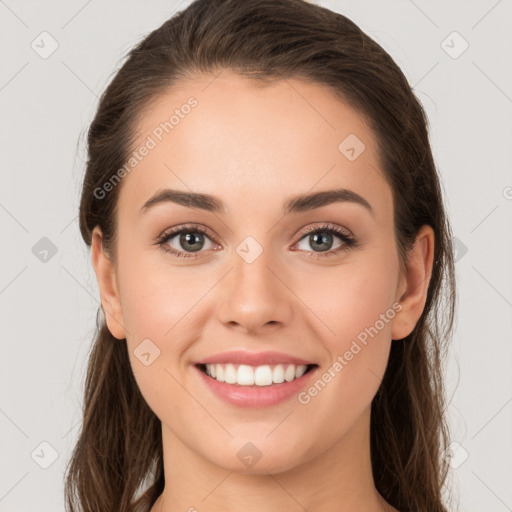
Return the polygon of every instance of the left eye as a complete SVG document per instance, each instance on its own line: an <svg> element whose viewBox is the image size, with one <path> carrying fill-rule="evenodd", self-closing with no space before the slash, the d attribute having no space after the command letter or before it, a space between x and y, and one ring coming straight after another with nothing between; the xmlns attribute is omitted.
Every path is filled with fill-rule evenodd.
<svg viewBox="0 0 512 512"><path fill-rule="evenodd" d="M299 244L303 241L306 241L312 247L316 247L319 252L334 251L343 244L343 240L337 247L331 247L333 243L333 237L336 238L341 239L342 235L338 234L332 230L317 230L307 234L301 238L297 244ZM298 247L302 250L308 250L310 249L304 248Z"/></svg>
<svg viewBox="0 0 512 512"><path fill-rule="evenodd" d="M319 251L314 251L308 256L315 258L327 257L338 254L339 252L348 250L351 247L356 246L356 241L350 233L342 228L331 224L328 224L321 227L315 227L308 229L305 235L296 243L299 244L304 240L313 247L316 246ZM341 244L334 248L330 247L332 243L333 236L341 240ZM306 252L309 252L306 248Z"/></svg>

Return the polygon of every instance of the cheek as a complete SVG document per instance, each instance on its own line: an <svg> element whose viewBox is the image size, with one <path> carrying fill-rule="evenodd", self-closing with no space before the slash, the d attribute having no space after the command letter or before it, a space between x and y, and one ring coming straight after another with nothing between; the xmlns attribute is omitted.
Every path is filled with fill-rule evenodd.
<svg viewBox="0 0 512 512"><path fill-rule="evenodd" d="M348 264L315 277L315 286L310 288L305 300L324 325L317 331L317 335L328 352L332 362L328 366L337 361L336 368L332 368L330 373L337 375L333 380L336 384L327 386L333 391L337 390L336 394L327 393L325 397L355 407L369 403L376 392L386 368L391 344L391 334L392 322L396 315L395 293L398 276L398 263L391 252L387 253L366 254ZM327 375L326 380L331 378Z"/></svg>
<svg viewBox="0 0 512 512"><path fill-rule="evenodd" d="M165 254L159 254L160 248L142 249L129 249L126 243L124 250L123 257L119 259L118 271L120 284L123 317L127 331L135 337L146 337L158 339L169 338L175 326L185 319L187 314L207 291L208 282L198 276L197 267L174 266L167 263Z"/></svg>
<svg viewBox="0 0 512 512"><path fill-rule="evenodd" d="M319 339L329 354L329 361L325 362L317 379L313 384L300 398L303 404L310 403L314 411L330 411L330 421L334 420L337 434L348 430L353 423L370 405L379 388L387 366L391 341L391 324L396 312L392 306L393 298L388 275L377 272L373 275L367 273L360 276L353 274L342 282L330 296L331 304L318 314L332 330L334 334L323 329Z"/></svg>
<svg viewBox="0 0 512 512"><path fill-rule="evenodd" d="M123 255L118 262L118 271L120 286L123 319L127 332L127 344L133 373L139 388L147 403L161 419L168 407L167 399L172 396L174 405L177 409L183 404L191 405L185 393L173 376L180 380L179 357L196 335L191 330L191 322L201 309L198 302L207 291L208 282L198 278L192 269L179 268L166 265L166 258L140 249L131 249L125 243ZM143 354L149 354L145 362Z"/></svg>
<svg viewBox="0 0 512 512"><path fill-rule="evenodd" d="M297 280L295 288L303 301L314 314L323 326L318 332L331 349L343 349L346 343L377 322L379 330L388 335L391 329L391 322L386 322L384 326L379 321L388 311L388 317L394 315L393 306L398 277L398 265L390 254L386 259L386 254L361 255L361 257L338 267L333 267L316 270L313 276L311 269L308 273L312 277L306 282Z"/></svg>

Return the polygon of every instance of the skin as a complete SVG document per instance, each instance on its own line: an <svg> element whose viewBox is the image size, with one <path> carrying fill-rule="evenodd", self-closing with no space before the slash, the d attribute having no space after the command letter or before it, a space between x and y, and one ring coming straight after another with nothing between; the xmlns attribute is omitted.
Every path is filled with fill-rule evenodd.
<svg viewBox="0 0 512 512"><path fill-rule="evenodd" d="M364 512L394 510L375 490L370 459L370 407L386 368L392 339L403 339L412 331L423 310L432 267L434 240L432 228L423 226L410 253L406 273L401 274L394 235L392 193L380 170L374 135L361 115L333 96L325 87L295 79L283 80L259 89L245 79L225 69L218 77L204 76L180 83L153 101L136 126L140 143L192 95L199 103L122 181L117 212L118 232L115 261L103 251L101 229L93 230L92 258L108 328L116 339L127 341L133 373L145 399L162 423L164 464L167 486L151 512L265 510ZM402 308L307 406L293 398L275 406L257 409L242 409L221 401L206 388L191 365L202 358L232 349L254 351L275 350L316 362L324 372L359 334L399 301ZM315 210L283 216L282 205L290 196L342 187L364 196L374 210L374 216L356 203L334 203ZM221 199L227 207L225 215L169 203L160 203L141 215L142 205L161 188L208 193ZM302 234L308 226L321 227L325 221L347 229L361 245L315 260L320 250ZM165 230L192 222L210 229L200 253L180 244L178 235L170 243L175 250L192 254L191 258L175 258L154 242ZM349 161L337 147L350 134L355 134L367 147L355 161ZM133 352L146 337L159 347L161 355L145 367ZM235 250L250 235L262 246L262 254L249 265ZM250 469L240 462L236 452L250 440L263 455ZM332 250L344 243L333 234Z"/></svg>

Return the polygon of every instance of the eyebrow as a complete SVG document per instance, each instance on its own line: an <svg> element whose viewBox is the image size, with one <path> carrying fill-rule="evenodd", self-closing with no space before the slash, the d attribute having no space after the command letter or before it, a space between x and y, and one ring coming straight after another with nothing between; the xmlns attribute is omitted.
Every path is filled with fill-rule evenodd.
<svg viewBox="0 0 512 512"><path fill-rule="evenodd" d="M297 213L308 211L335 203L341 203L348 202L358 204L364 207L374 217L374 210L367 200L355 192L344 188L329 190L302 195L293 196L286 201L284 205L284 214ZM196 208L215 213L226 213L225 206L223 202L218 198L211 195L200 193L194 193L169 189L158 190L150 199L148 199L141 209L140 214L142 214L157 204L170 202L182 205L189 208Z"/></svg>

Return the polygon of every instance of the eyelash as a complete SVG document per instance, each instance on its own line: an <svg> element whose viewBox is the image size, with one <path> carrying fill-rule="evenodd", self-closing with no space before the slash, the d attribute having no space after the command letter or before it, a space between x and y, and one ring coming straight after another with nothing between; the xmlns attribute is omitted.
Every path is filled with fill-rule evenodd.
<svg viewBox="0 0 512 512"><path fill-rule="evenodd" d="M343 245L337 248L322 252L313 252L314 256L308 251L313 259L319 259L325 257L333 256L341 252L357 246L357 241L345 230L335 225L327 223L322 226L311 226L304 231L296 243L300 242L304 237L312 233L319 232L327 232L336 235L343 241ZM200 233L212 238L208 235L208 231L199 225L191 224L174 228L164 233L157 239L156 243L165 251L169 253L174 257L181 258L195 258L194 253L188 253L185 251L177 251L170 248L165 244L175 236L184 233Z"/></svg>

